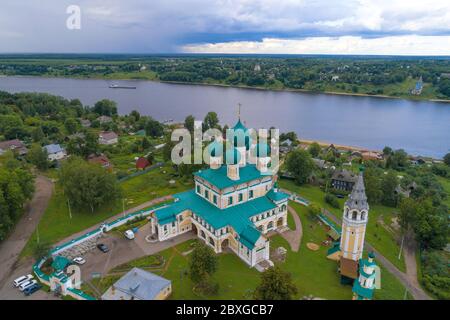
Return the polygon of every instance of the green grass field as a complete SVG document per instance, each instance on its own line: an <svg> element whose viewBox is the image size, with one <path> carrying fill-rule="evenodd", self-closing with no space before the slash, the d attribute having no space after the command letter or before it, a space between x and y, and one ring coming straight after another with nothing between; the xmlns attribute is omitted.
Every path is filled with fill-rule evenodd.
<svg viewBox="0 0 450 320"><path fill-rule="evenodd" d="M398 255L400 248L396 240L397 235L392 233L382 226L379 222L380 218L384 221L390 221L395 215L395 209L379 205L370 206L369 217L369 221L366 233L367 241L371 244L378 250L398 268L402 271L407 271L403 257L398 260ZM293 181L287 180L280 180L280 187L284 188L296 193L310 201L316 203L327 210L333 213L336 217L341 218L343 209L336 209L325 203L324 198L325 193L318 187L308 185L302 186L296 185ZM346 199L338 199L341 207L342 208Z"/></svg>
<svg viewBox="0 0 450 320"><path fill-rule="evenodd" d="M36 244L38 236L41 242L53 245L57 242L75 233L79 232L105 220L118 213L122 212L123 206L122 199L118 199L115 203L111 203L99 208L93 213L88 210L72 210L72 218L70 218L67 200L63 193L61 188L56 184L54 193L37 229L29 240L21 255L22 257L31 255ZM159 197L176 193L192 188L192 182L189 180L184 181L173 177L174 171L170 166L165 166L130 179L121 183L126 204L125 209L130 208ZM172 186L169 182L172 179L176 181Z"/></svg>

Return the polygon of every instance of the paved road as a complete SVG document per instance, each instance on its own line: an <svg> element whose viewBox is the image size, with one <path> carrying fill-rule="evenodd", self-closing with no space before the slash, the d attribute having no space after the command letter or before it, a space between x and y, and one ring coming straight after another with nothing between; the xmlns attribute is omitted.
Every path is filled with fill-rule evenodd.
<svg viewBox="0 0 450 320"><path fill-rule="evenodd" d="M15 278L23 273L30 273L32 261L24 261L19 264L18 259L20 253L23 249L35 229L47 206L53 191L53 183L47 178L43 176L37 176L35 182L35 192L31 201L26 205L24 214L20 220L16 225L10 236L0 244L0 298L4 299L8 297L12 298L10 289L11 281ZM22 298L23 296L20 292Z"/></svg>
<svg viewBox="0 0 450 320"><path fill-rule="evenodd" d="M284 239L288 241L290 245L292 251L297 252L299 252L298 251L300 247L302 236L302 226L301 221L297 213L293 208L289 207L288 208L289 212L293 218L295 223L296 229L283 232L281 235Z"/></svg>
<svg viewBox="0 0 450 320"><path fill-rule="evenodd" d="M413 296L415 300L431 300L430 296L427 295L425 291L421 288L417 280L417 274L415 257L415 253L411 253L411 248L406 246L404 251L407 270L409 266L409 272L405 273L401 271L387 259L377 250L372 246L369 243L365 242L365 246L369 251L373 251L376 255L376 259L391 273L398 278L401 282ZM326 210L322 210L326 215L336 223L340 225L342 221L333 214Z"/></svg>

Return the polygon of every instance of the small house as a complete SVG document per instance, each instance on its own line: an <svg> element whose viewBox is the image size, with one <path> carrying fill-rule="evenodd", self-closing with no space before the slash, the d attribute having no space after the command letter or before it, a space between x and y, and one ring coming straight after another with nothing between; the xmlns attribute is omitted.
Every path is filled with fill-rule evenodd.
<svg viewBox="0 0 450 320"><path fill-rule="evenodd" d="M136 169L141 170L143 170L150 166L152 164L144 157L139 157L136 161Z"/></svg>
<svg viewBox="0 0 450 320"><path fill-rule="evenodd" d="M336 170L333 174L331 180L331 185L334 189L351 192L350 191L354 188L353 187L357 180L357 175L354 173L350 171L343 169L345 170Z"/></svg>
<svg viewBox="0 0 450 320"><path fill-rule="evenodd" d="M6 151L11 150L11 151L16 152L20 155L25 155L28 151L28 150L25 146L20 140L16 139L12 140L11 140L0 142L0 155L4 154Z"/></svg>
<svg viewBox="0 0 450 320"><path fill-rule="evenodd" d="M103 154L98 155L94 154L92 154L88 156L88 162L98 164L107 169L112 168L112 166L107 156Z"/></svg>
<svg viewBox="0 0 450 320"><path fill-rule="evenodd" d="M103 115L97 118L97 119L100 123L101 124L112 122L113 120L112 118L108 116Z"/></svg>
<svg viewBox="0 0 450 320"><path fill-rule="evenodd" d="M58 144L51 144L43 147L47 152L47 157L49 161L52 161L64 159L67 155L66 151Z"/></svg>
<svg viewBox="0 0 450 320"><path fill-rule="evenodd" d="M118 143L118 136L115 132L111 131L105 132L106 131L99 133L99 144L106 145L112 145Z"/></svg>
<svg viewBox="0 0 450 320"><path fill-rule="evenodd" d="M171 281L150 272L137 268L133 268L110 287L102 296L102 300L164 300L172 293Z"/></svg>

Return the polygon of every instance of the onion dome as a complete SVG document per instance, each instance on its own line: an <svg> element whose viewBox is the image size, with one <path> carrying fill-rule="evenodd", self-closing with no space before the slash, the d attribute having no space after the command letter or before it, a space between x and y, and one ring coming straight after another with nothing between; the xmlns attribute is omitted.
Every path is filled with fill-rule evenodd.
<svg viewBox="0 0 450 320"><path fill-rule="evenodd" d="M271 150L269 145L265 143L261 143L257 144L257 145L255 149L256 151L256 156L259 157L270 157Z"/></svg>
<svg viewBox="0 0 450 320"><path fill-rule="evenodd" d="M240 152L235 148L232 148L226 151L225 160L226 164L233 165L234 165L238 164L241 158Z"/></svg>
<svg viewBox="0 0 450 320"><path fill-rule="evenodd" d="M223 144L218 142L219 141L215 140L208 146L208 151L210 156L213 157L222 157L223 155Z"/></svg>
<svg viewBox="0 0 450 320"><path fill-rule="evenodd" d="M245 132L248 132L248 130L243 124L240 119L240 117L238 121L232 129L235 130L241 130Z"/></svg>

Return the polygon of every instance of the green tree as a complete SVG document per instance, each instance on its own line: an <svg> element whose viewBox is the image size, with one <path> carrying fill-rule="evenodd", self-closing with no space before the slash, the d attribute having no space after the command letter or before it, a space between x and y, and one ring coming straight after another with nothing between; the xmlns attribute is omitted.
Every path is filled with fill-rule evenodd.
<svg viewBox="0 0 450 320"><path fill-rule="evenodd" d="M44 149L38 144L33 144L29 151L28 152L26 158L27 156L28 161L35 165L38 169L44 171L48 169L49 165L48 157L46 149Z"/></svg>
<svg viewBox="0 0 450 320"><path fill-rule="evenodd" d="M444 163L448 166L450 166L450 153L447 153L444 157Z"/></svg>
<svg viewBox="0 0 450 320"><path fill-rule="evenodd" d="M34 142L39 142L43 140L45 136L43 131L41 127L42 126L37 126L39 127L34 128L31 133L31 136Z"/></svg>
<svg viewBox="0 0 450 320"><path fill-rule="evenodd" d="M398 180L396 176L393 172L389 172L388 174L384 175L381 181L381 189L383 193L382 199L382 203L385 205L395 207L397 203L397 195L395 194L395 190L398 185Z"/></svg>
<svg viewBox="0 0 450 320"><path fill-rule="evenodd" d="M308 152L310 153L312 157L316 157L320 154L321 150L321 149L320 145L316 142L313 142L308 148Z"/></svg>
<svg viewBox="0 0 450 320"><path fill-rule="evenodd" d="M34 176L27 170L21 167L9 168L0 167L0 240L4 239L18 218L26 201L27 201L31 198L34 191Z"/></svg>
<svg viewBox="0 0 450 320"><path fill-rule="evenodd" d="M374 204L380 203L382 199L383 195L382 187L381 184L381 180L379 176L378 171L376 168L372 167L368 167L364 172L364 181L366 193L368 200L369 203Z"/></svg>
<svg viewBox="0 0 450 320"><path fill-rule="evenodd" d="M317 216L321 213L321 209L320 206L315 203L311 203L307 208L308 214L313 218L317 218Z"/></svg>
<svg viewBox="0 0 450 320"><path fill-rule="evenodd" d="M211 275L213 275L217 270L218 264L218 260L216 255L213 250L201 242L197 242L193 251L190 256L189 265L189 275L192 281L197 284L208 281Z"/></svg>
<svg viewBox="0 0 450 320"><path fill-rule="evenodd" d="M188 115L185 119L184 123L184 127L192 133L193 133L194 129L194 126L195 120L194 116L190 115Z"/></svg>
<svg viewBox="0 0 450 320"><path fill-rule="evenodd" d="M59 175L61 184L68 199L73 207L80 208L90 208L92 212L100 206L115 200L119 198L121 194L121 190L114 175L98 165L89 163L77 157L73 157L64 163L61 168Z"/></svg>
<svg viewBox="0 0 450 320"><path fill-rule="evenodd" d="M293 175L295 179L298 184L302 184L306 183L308 178L311 174L313 170L314 166L312 159L310 154L304 150L297 149L289 153L286 160L286 166L288 171Z"/></svg>
<svg viewBox="0 0 450 320"><path fill-rule="evenodd" d="M164 132L164 128L162 124L159 122L150 117L149 118L145 125L145 130L147 135L153 137L158 137L162 136Z"/></svg>
<svg viewBox="0 0 450 320"><path fill-rule="evenodd" d="M73 134L77 132L79 126L79 122L74 118L67 118L64 123L64 125L66 129L69 134Z"/></svg>
<svg viewBox="0 0 450 320"><path fill-rule="evenodd" d="M219 122L218 116L216 112L208 112L204 119L203 125L203 129L206 130L219 127L218 126Z"/></svg>
<svg viewBox="0 0 450 320"><path fill-rule="evenodd" d="M292 300L298 293L298 289L293 282L291 274L282 270L282 269L277 266L270 268L261 274L261 282L255 290L254 295L254 299L259 300Z"/></svg>
<svg viewBox="0 0 450 320"><path fill-rule="evenodd" d="M117 114L117 106L116 102L113 101L108 99L104 99L95 103L94 107L92 111L100 115L112 116Z"/></svg>

